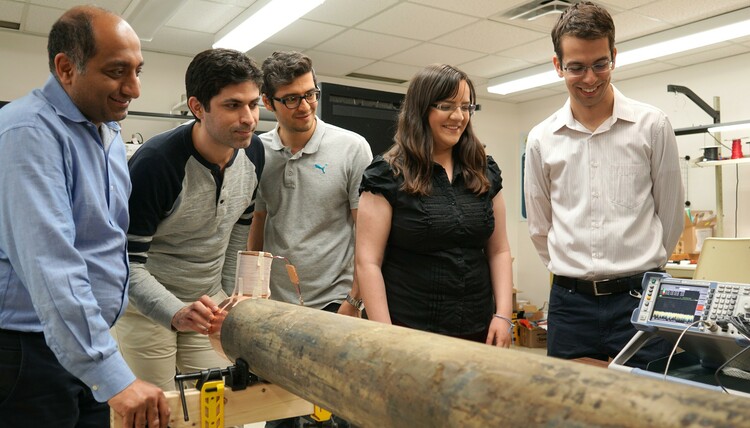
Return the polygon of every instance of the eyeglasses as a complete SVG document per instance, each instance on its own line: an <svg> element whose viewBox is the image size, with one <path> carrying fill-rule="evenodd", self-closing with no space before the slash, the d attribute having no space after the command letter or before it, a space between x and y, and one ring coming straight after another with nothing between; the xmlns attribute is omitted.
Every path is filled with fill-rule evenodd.
<svg viewBox="0 0 750 428"><path fill-rule="evenodd" d="M579 77L585 75L588 68L590 68L594 73L599 74L604 74L610 72L612 67L613 61L609 60L606 60L595 63L590 66L586 66L579 64L575 64L562 67L565 72L572 76Z"/></svg>
<svg viewBox="0 0 750 428"><path fill-rule="evenodd" d="M318 89L314 89L302 95L290 95L280 98L272 97L270 98L274 100L280 102L289 109L295 109L299 107L302 101L302 98L306 100L308 104L312 104L317 102L320 98L321 91Z"/></svg>
<svg viewBox="0 0 750 428"><path fill-rule="evenodd" d="M466 114L473 115L474 112L480 110L481 105L475 104L464 104L458 105L450 103L435 103L430 105L441 112L450 113L459 108L462 114Z"/></svg>

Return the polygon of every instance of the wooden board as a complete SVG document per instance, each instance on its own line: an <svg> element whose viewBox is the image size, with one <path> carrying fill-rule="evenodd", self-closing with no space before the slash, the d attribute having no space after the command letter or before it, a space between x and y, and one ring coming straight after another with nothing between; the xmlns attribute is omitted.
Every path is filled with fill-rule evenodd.
<svg viewBox="0 0 750 428"><path fill-rule="evenodd" d="M304 415L312 414L314 409L312 404L288 392L277 385L271 384L258 384L241 391L233 391L229 388L225 389L224 395L225 407L225 426L239 425ZM187 407L189 412L189 421L185 421L180 397L178 391L169 391L165 393L171 410L169 426L173 428L184 428L200 426L199 408L200 392L194 389L185 390ZM111 410L111 428L122 428L122 417Z"/></svg>

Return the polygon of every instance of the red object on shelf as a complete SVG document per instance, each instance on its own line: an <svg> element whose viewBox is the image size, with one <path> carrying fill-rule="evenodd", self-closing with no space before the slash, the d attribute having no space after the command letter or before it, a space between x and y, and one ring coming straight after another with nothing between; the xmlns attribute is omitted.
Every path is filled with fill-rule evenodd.
<svg viewBox="0 0 750 428"><path fill-rule="evenodd" d="M738 159L743 158L742 148L741 143L741 139L735 139L733 140L732 149L732 153L731 158L734 159Z"/></svg>

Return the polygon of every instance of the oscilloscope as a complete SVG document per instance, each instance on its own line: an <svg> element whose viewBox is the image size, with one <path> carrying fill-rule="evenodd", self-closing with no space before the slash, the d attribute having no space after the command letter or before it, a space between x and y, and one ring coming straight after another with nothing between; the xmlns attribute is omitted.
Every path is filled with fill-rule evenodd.
<svg viewBox="0 0 750 428"><path fill-rule="evenodd" d="M748 340L727 320L733 316L738 316L750 322L750 284L744 284L672 278L664 273L649 272L644 276L641 302L632 315L631 321L636 329L646 332L655 333L674 344L682 334L679 347L698 356L704 367L718 367L750 344ZM750 371L750 350L748 355L737 360L735 366Z"/></svg>

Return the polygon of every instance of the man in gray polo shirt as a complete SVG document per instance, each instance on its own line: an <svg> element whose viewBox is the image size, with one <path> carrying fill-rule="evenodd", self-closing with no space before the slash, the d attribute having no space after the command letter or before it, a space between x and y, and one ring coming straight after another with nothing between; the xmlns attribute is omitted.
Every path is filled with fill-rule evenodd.
<svg viewBox="0 0 750 428"><path fill-rule="evenodd" d="M358 188L364 168L371 162L372 154L368 142L361 135L325 123L315 116L320 94L310 58L297 52L276 52L263 62L263 104L275 114L278 124L274 130L261 135L265 151L265 169L259 185L249 242L249 249L266 251L275 255L287 257L297 269L302 296L306 306L349 315L358 315L361 303L353 278L354 228L359 197ZM271 299L295 303L299 300L282 263L274 263L271 275Z"/></svg>

